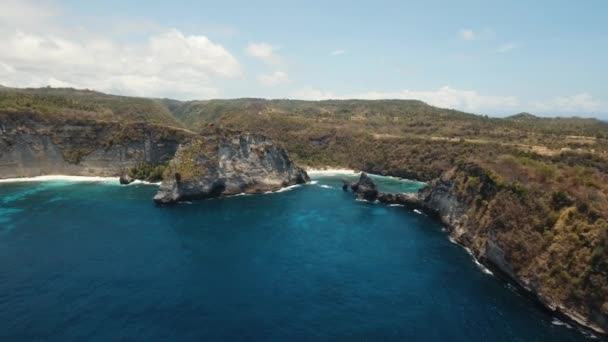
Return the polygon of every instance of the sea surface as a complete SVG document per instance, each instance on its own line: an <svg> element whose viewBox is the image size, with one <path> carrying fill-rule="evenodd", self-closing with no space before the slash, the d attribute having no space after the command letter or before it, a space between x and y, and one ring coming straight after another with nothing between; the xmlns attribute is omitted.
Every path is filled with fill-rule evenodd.
<svg viewBox="0 0 608 342"><path fill-rule="evenodd" d="M352 194L341 191L341 176L314 177L314 184L294 187L278 193L214 199L160 208L152 203L155 185L137 184L122 187L114 182L80 182L58 181L0 184L0 341L317 341L338 340L361 341L576 341L588 339L583 334L562 324L498 279L482 270L462 248L450 242L442 226L428 217L400 207L356 201ZM417 190L422 184L386 178L380 180L380 191Z"/></svg>

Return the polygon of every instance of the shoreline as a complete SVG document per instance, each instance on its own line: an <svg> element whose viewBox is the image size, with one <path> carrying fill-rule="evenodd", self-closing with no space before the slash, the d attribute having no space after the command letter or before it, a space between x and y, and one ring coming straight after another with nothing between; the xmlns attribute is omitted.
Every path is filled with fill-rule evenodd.
<svg viewBox="0 0 608 342"><path fill-rule="evenodd" d="M384 175L371 173L364 171L360 170L358 171L353 169L333 168L320 169L318 168L309 168L304 170L311 176L321 176L344 175L352 175L357 176L361 174L361 172L365 172L369 175L373 177L379 177L388 178L400 181L412 182L416 183L425 184L429 183L425 182L412 179L397 177L389 175Z"/></svg>
<svg viewBox="0 0 608 342"><path fill-rule="evenodd" d="M89 176L80 176L58 175L44 175L42 176L26 177L12 178L0 179L0 183L7 183L30 182L60 181L88 182L103 182L118 181L118 177L111 177Z"/></svg>
<svg viewBox="0 0 608 342"><path fill-rule="evenodd" d="M310 175L338 175L342 174L355 175L360 173L360 171L357 171L350 169L335 168L335 169L330 168L324 169L309 168L304 170Z"/></svg>
<svg viewBox="0 0 608 342"><path fill-rule="evenodd" d="M121 185L119 182L119 177L84 176L56 175L45 175L41 176L27 177L12 178L0 179L0 183L16 183L39 182L65 181L72 182L85 182L108 183L114 182L119 185ZM136 180L131 183L125 185L138 184L160 185L160 183L154 183L138 180Z"/></svg>

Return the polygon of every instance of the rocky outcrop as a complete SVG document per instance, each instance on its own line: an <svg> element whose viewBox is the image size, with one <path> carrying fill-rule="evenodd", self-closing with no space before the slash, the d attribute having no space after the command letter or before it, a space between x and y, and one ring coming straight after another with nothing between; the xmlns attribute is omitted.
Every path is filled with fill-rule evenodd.
<svg viewBox="0 0 608 342"><path fill-rule="evenodd" d="M378 191L376 185L370 177L364 172L362 172L358 181L351 184L352 191L356 193L358 198L370 201L375 201L378 196Z"/></svg>
<svg viewBox="0 0 608 342"><path fill-rule="evenodd" d="M565 252L567 256L565 260L559 253L563 251L580 251L582 247L564 242L559 230L568 225L567 220L549 223L543 201L544 189L524 189L517 183L506 182L493 172L475 163L464 163L444 173L417 194L422 209L438 217L448 228L453 239L471 250L478 260L540 302L556 316L603 334L608 331L608 312L602 312L602 305L608 302L605 265L596 257L595 261L581 257L574 262L574 252ZM592 255L605 255L602 239L580 237L587 250L595 251ZM571 208L563 208L561 217L572 217ZM567 263L574 263L577 267L567 267ZM543 235L539 234L539 230L547 232Z"/></svg>
<svg viewBox="0 0 608 342"><path fill-rule="evenodd" d="M454 240L471 251L478 261L534 298L555 315L561 318L603 334L608 330L608 294L605 290L606 269L602 260L607 257L601 240L588 238L584 243L587 249L594 250L595 261L582 258L576 261L577 268L563 271L563 266L552 263L552 258L562 262L573 262L556 256L558 251L580 250L579 245L569 246L561 242L557 230L563 223L554 223L555 227L547 227L539 194L525 194L517 183L509 184L491 171L475 163L464 163L446 172L417 193L394 194L378 192L372 180L365 174L351 187L358 198L390 204L398 204L407 208L420 210L429 215L437 218L445 224ZM565 208L562 217L572 216L571 209ZM538 235L539 227L552 234ZM554 280L557 276L562 277L561 283ZM568 273L557 275L555 270ZM572 252L564 253L572 258Z"/></svg>
<svg viewBox="0 0 608 342"><path fill-rule="evenodd" d="M119 183L125 185L127 185L136 180L132 178L127 171L123 171L120 176L119 179Z"/></svg>
<svg viewBox="0 0 608 342"><path fill-rule="evenodd" d="M190 143L179 147L174 159L170 163L158 192L153 200L158 204L169 204L181 201L233 195L241 193L260 193L277 190L287 186L304 183L311 181L305 171L294 164L290 159L286 151L275 144L268 138L260 135L219 132L217 134L202 136Z"/></svg>
<svg viewBox="0 0 608 342"><path fill-rule="evenodd" d="M63 121L49 120L32 113L0 113L0 178L8 178L29 177L54 174L88 176L98 176L117 177L125 170L141 162L145 162L154 165L167 162L172 158L180 143L188 140L191 134L182 130L139 123L125 124L84 120L73 120Z"/></svg>

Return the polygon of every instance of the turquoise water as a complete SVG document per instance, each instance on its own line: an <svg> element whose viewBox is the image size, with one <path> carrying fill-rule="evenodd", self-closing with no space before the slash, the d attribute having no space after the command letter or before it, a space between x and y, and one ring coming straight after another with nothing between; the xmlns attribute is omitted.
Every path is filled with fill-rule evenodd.
<svg viewBox="0 0 608 342"><path fill-rule="evenodd" d="M0 184L0 341L117 341L153 341L157 340L202 341L252 340L273 341L330 340L379 341L575 341L585 339L578 331L551 323L553 319L499 280L481 271L463 249L449 242L440 225L426 217L398 207L355 201L350 193L342 192L340 177L329 177L284 192L201 201L167 208L154 207L151 199L157 187L143 184L122 187L114 184L57 182Z"/></svg>
<svg viewBox="0 0 608 342"><path fill-rule="evenodd" d="M387 177L376 175L371 174L369 175L377 185L379 191L387 193L392 193L415 192L426 185L426 183L390 177ZM350 174L343 174L339 175L327 176L321 177L324 179L344 179L352 182L358 180L360 173L354 173Z"/></svg>

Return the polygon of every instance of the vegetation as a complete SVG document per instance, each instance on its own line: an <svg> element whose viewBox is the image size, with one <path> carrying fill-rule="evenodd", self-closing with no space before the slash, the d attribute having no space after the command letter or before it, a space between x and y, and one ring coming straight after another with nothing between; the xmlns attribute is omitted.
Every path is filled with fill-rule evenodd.
<svg viewBox="0 0 608 342"><path fill-rule="evenodd" d="M205 131L211 127L266 134L284 147L299 164L312 167L339 166L427 181L454 172L459 198L469 205L473 247L482 247L491 237L505 252L505 258L519 278L527 280L544 296L586 316L608 320L608 123L593 119L571 118L539 118L526 112L505 118L493 118L433 107L419 101L396 100L364 101L358 100L309 102L305 101L248 99L181 102L167 99L146 99L112 96L90 91L66 89L21 89L0 88L0 121L17 119L53 124L56 130L54 139L66 147L64 157L75 164L88 151L84 142L93 139L104 146L140 139L147 130L143 127L154 127L154 132L181 141L191 136L183 127L201 133L196 142L180 150L176 156L185 160L178 168L171 164L163 171L166 176L192 177L205 170L206 161L195 159L190 152L217 146ZM110 129L95 129L89 137L74 137L64 127L66 123L93 121L100 125L115 125ZM162 167L139 165L131 171L136 178L158 177Z"/></svg>
<svg viewBox="0 0 608 342"><path fill-rule="evenodd" d="M491 236L505 252L505 258L517 276L526 281L544 297L586 317L608 316L608 124L594 119L568 118L540 118L524 113L502 119L479 116L430 106L418 101L328 101L314 102L279 100L240 99L189 102L171 107L175 115L189 127L202 129L212 122L217 126L238 130L258 132L269 136L284 146L299 163L313 167L334 166L348 167L378 173L429 181L454 168L462 170L463 165L476 165L482 174L458 173L457 183L460 198L469 205L471 245L481 250Z"/></svg>
<svg viewBox="0 0 608 342"><path fill-rule="evenodd" d="M505 258L516 274L545 298L554 303L558 303L587 317L595 317L599 314L607 315L608 299L608 270L607 237L608 225L606 221L608 204L606 190L602 185L608 181L608 176L602 172L589 173L588 169L561 165L510 155L502 155L492 161L474 162L475 168L461 164L455 177L458 199L468 204L466 228L470 233L470 244L482 248L487 240L491 239L505 251ZM479 172L485 181L480 181Z"/></svg>
<svg viewBox="0 0 608 342"><path fill-rule="evenodd" d="M183 127L179 121L175 119L167 108L153 100L141 98L114 96L88 90L77 90L69 88L51 88L21 89L1 87L0 92L0 107L3 112L14 113L36 113L43 114L45 118L53 120L82 119L110 122L144 122L154 124L178 127Z"/></svg>
<svg viewBox="0 0 608 342"><path fill-rule="evenodd" d="M127 173L131 178L151 182L158 182L162 181L164 173L167 167L167 164L153 165L145 162L141 162L136 165L130 168Z"/></svg>
<svg viewBox="0 0 608 342"><path fill-rule="evenodd" d="M218 140L210 136L205 137L201 136L187 144L181 146L169 166L165 171L164 178L177 178L180 180L192 180L197 179L205 175L209 169L215 169L217 164L217 156Z"/></svg>

